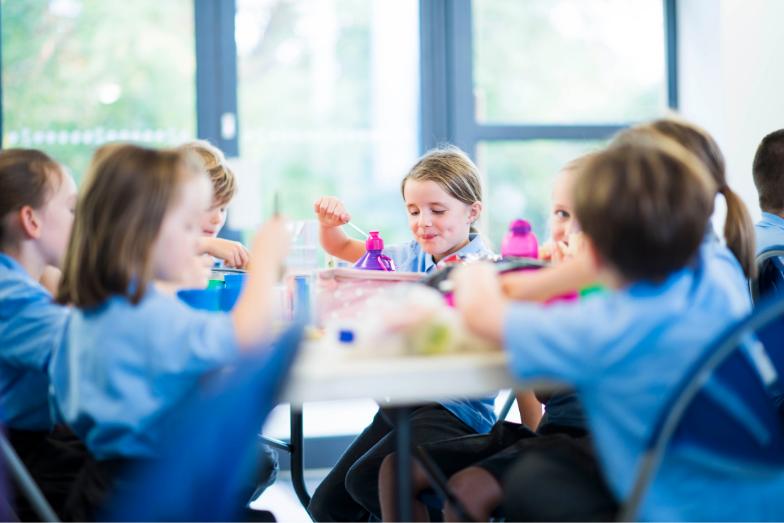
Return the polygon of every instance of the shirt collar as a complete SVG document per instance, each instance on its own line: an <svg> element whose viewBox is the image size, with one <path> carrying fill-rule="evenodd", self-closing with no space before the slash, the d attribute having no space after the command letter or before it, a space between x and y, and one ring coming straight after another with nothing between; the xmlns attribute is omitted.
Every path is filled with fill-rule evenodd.
<svg viewBox="0 0 784 523"><path fill-rule="evenodd" d="M784 229L784 218L775 214L766 212L762 212L762 222Z"/></svg>
<svg viewBox="0 0 784 523"><path fill-rule="evenodd" d="M22 265L18 261L12 257L6 254L0 253L0 266L1 266L16 272L19 272L29 277L29 275Z"/></svg>
<svg viewBox="0 0 784 523"><path fill-rule="evenodd" d="M469 234L469 242L464 246L451 255L464 255L485 253L490 250L485 245L480 235L473 232ZM430 272L436 265L431 254L427 254L425 258L425 272Z"/></svg>

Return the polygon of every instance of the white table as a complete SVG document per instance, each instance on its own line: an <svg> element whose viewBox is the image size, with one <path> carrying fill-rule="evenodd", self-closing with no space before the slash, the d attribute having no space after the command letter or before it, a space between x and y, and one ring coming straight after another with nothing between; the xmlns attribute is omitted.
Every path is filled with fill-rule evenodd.
<svg viewBox="0 0 784 523"><path fill-rule="evenodd" d="M302 404L306 402L371 398L384 405L399 407L396 423L398 515L402 521L411 520L411 452L410 425L407 406L457 397L482 397L502 389L520 387L520 383L508 372L506 354L500 350L478 353L460 353L426 356L414 356L374 355L371 348L341 346L338 341L324 340L306 343L299 358L293 368L281 401L291 402L291 441L288 449L291 453L292 484L301 502L307 508L310 498L304 483L304 465L302 423Z"/></svg>

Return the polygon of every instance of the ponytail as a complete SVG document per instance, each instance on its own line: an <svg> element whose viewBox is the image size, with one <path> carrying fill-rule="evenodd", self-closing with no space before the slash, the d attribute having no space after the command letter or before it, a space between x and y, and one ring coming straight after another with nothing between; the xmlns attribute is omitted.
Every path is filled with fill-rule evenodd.
<svg viewBox="0 0 784 523"><path fill-rule="evenodd" d="M754 230L751 217L745 205L738 195L725 184L718 190L725 198L727 209L727 213L724 226L724 236L728 247L739 261L746 277L750 279L756 275Z"/></svg>

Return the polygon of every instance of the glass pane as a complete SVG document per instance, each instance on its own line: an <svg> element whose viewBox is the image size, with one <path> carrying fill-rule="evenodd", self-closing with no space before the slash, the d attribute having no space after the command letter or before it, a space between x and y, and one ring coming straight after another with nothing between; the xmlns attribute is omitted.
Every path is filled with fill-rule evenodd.
<svg viewBox="0 0 784 523"><path fill-rule="evenodd" d="M2 38L4 147L31 147L43 149L70 168L77 179L81 178L94 149L101 143L117 140L129 140L159 145L179 143L195 135L195 68L192 0L134 0L16 0L2 3Z"/></svg>
<svg viewBox="0 0 784 523"><path fill-rule="evenodd" d="M540 244L549 238L548 221L551 203L552 183L560 169L571 160L585 153L602 147L606 143L601 141L541 141L520 142L480 142L477 151L479 168L485 175L485 209L483 213L483 227L497 251L510 222L517 218L524 218L531 222Z"/></svg>
<svg viewBox="0 0 784 523"><path fill-rule="evenodd" d="M240 162L237 170L242 188L248 191L232 216L259 219L270 214L274 194L278 192L283 212L292 219L313 218L312 203L319 195L336 195L345 202L357 225L364 230L379 229L386 242L407 241L406 217L399 189L400 181L417 156L418 51L418 4L416 0L393 1L383 0L238 0L236 23L239 80ZM253 223L233 224L249 228Z"/></svg>
<svg viewBox="0 0 784 523"><path fill-rule="evenodd" d="M581 123L626 122L650 118L662 113L666 108L665 32L662 0L473 0L474 68L476 115L478 121L500 123Z"/></svg>

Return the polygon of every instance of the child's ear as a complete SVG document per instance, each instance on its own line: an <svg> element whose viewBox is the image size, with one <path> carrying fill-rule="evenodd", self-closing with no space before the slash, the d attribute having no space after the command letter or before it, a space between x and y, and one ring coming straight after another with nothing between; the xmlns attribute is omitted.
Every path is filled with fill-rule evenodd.
<svg viewBox="0 0 784 523"><path fill-rule="evenodd" d="M469 224L472 224L480 217L482 209L482 202L475 202L470 206L469 219Z"/></svg>
<svg viewBox="0 0 784 523"><path fill-rule="evenodd" d="M40 237L41 233L41 222L35 210L29 206L23 206L18 212L20 227L22 234L28 239L36 239Z"/></svg>

